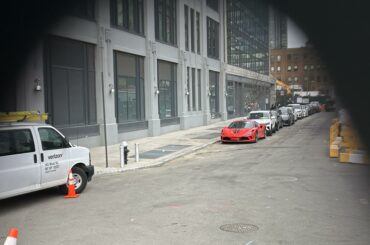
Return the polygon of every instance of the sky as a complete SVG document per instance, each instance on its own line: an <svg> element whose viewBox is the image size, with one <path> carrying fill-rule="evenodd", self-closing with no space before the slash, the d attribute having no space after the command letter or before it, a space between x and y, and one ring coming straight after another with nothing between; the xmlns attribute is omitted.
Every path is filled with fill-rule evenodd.
<svg viewBox="0 0 370 245"><path fill-rule="evenodd" d="M288 29L288 48L295 48L304 47L308 39L305 33L289 18L288 19L287 23Z"/></svg>

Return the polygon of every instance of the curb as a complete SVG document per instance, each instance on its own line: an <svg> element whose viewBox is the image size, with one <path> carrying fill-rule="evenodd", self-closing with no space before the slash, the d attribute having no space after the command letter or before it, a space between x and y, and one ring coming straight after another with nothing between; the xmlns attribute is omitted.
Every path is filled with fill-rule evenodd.
<svg viewBox="0 0 370 245"><path fill-rule="evenodd" d="M182 151L176 152L172 154L157 161L138 166L130 165L124 168L96 168L95 172L95 176L97 176L114 173L119 173L136 170L141 169L156 167L158 167L170 161L181 157L189 153L192 153L200 150L212 144L214 144L221 141L217 138L214 138L213 140L207 143L189 148Z"/></svg>

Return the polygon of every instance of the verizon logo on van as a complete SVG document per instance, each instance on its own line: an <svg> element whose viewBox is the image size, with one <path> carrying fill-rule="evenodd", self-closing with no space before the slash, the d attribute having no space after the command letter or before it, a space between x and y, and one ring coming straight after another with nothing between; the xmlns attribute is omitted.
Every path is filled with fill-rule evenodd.
<svg viewBox="0 0 370 245"><path fill-rule="evenodd" d="M48 159L52 159L61 158L63 154L55 154L48 156Z"/></svg>

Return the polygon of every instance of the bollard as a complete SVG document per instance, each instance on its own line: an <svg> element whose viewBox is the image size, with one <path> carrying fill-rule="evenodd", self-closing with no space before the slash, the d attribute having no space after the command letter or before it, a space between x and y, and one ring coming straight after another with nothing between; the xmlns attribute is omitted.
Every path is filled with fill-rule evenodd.
<svg viewBox="0 0 370 245"><path fill-rule="evenodd" d="M139 143L135 143L135 162L139 162Z"/></svg>
<svg viewBox="0 0 370 245"><path fill-rule="evenodd" d="M128 145L126 141L123 141L120 145L120 164L122 169L127 163L128 159L128 154L129 150L128 149Z"/></svg>

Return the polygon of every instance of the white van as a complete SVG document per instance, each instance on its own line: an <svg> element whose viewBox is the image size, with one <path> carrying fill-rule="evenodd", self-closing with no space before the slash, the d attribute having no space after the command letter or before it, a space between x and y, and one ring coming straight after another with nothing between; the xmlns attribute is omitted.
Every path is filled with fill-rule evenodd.
<svg viewBox="0 0 370 245"><path fill-rule="evenodd" d="M0 199L1 199L52 187L59 186L63 193L67 193L67 179L69 170L72 169L73 176L75 180L76 193L81 193L94 174L94 166L91 165L89 149L71 145L59 131L50 125L35 123L0 123Z"/></svg>

